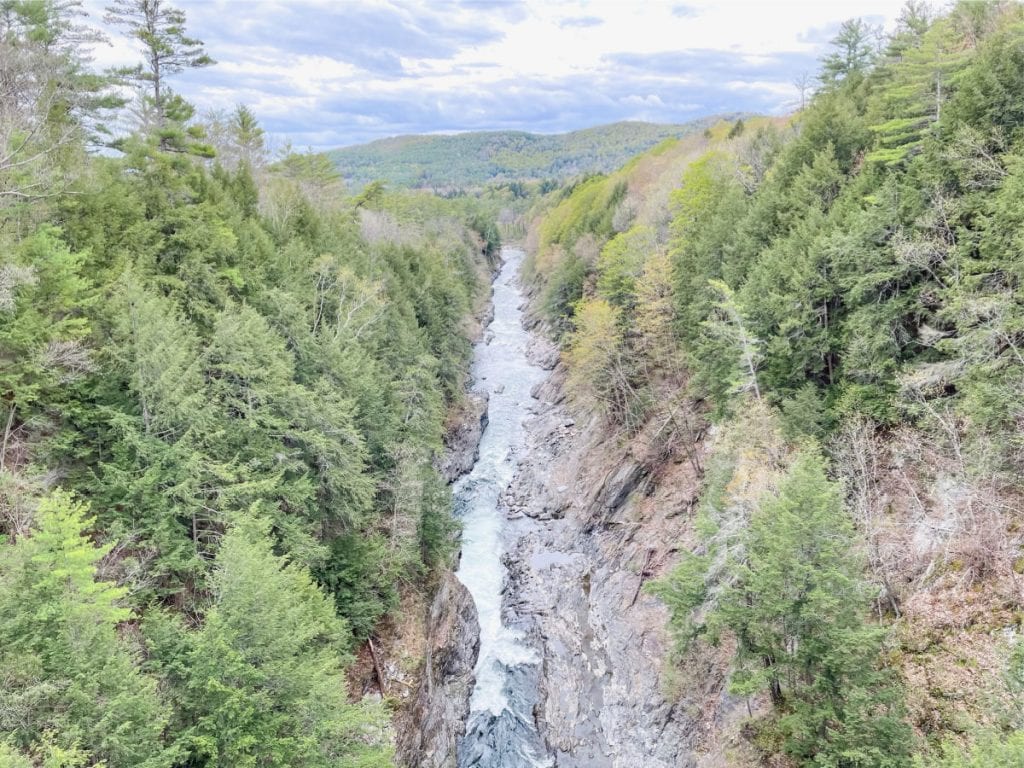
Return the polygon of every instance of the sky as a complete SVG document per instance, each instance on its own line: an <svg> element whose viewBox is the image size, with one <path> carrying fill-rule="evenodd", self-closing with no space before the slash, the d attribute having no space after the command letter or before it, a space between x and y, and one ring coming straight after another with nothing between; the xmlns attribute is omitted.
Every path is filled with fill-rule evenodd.
<svg viewBox="0 0 1024 768"><path fill-rule="evenodd" d="M217 65L177 75L170 85L203 110L249 105L276 145L288 140L297 148L328 149L401 134L507 129L554 133L622 120L675 123L728 112L786 113L800 103L795 79L816 73L817 63L843 20L857 16L890 29L904 0L806 0L802 2L743 2L692 0L686 2L509 0L418 2L411 0L178 0L174 4L186 11L188 33L203 40ZM140 58L134 42L107 29L111 41L93 52L97 67L131 64ZM103 0L85 0L94 23L102 19Z"/></svg>

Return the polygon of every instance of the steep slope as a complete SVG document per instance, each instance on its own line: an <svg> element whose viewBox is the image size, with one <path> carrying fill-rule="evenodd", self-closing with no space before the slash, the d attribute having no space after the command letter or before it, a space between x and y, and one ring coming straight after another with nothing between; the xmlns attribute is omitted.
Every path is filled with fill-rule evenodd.
<svg viewBox="0 0 1024 768"><path fill-rule="evenodd" d="M546 563L543 576L524 566L513 598L546 644L550 672L541 724L568 764L627 765L638 757L704 765L845 765L872 766L1020 764L1022 699L1021 426L1020 192L1024 62L1019 4L961 5L932 22L909 14L876 59L857 24L845 25L811 106L791 120L716 127L710 137L665 144L608 176L591 179L546 203L529 240L537 316L562 346L559 372L546 391L537 430L540 459L527 461L516 489L526 514L544 519L518 561ZM629 708L637 706L666 729L654 737ZM666 608L669 626L661 631L649 621Z"/></svg>

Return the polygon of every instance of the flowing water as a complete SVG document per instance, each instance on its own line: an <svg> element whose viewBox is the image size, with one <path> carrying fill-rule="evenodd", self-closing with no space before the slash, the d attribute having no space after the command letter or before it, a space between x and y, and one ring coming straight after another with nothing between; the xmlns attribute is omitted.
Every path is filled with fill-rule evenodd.
<svg viewBox="0 0 1024 768"><path fill-rule="evenodd" d="M455 489L456 505L463 523L462 554L457 576L471 593L480 618L480 647L467 730L458 749L458 768L535 768L552 765L534 725L533 707L536 700L540 657L519 631L505 625L502 619L502 596L506 572L502 559L506 517L499 508L499 495L512 479L525 438L523 424L531 398L531 389L544 378L544 371L527 360L529 334L522 325L522 297L517 278L523 252L507 247L503 251L504 264L493 286L494 317L483 340L476 346L473 372L475 390L489 392L488 422L480 441L479 458L471 472L460 480Z"/></svg>

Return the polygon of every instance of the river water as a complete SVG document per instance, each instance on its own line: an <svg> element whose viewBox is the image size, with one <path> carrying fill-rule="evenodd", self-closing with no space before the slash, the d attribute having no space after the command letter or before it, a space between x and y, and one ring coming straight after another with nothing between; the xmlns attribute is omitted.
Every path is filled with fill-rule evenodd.
<svg viewBox="0 0 1024 768"><path fill-rule="evenodd" d="M523 422L532 399L530 390L544 378L545 372L526 358L530 334L522 325L523 296L517 282L523 251L505 247L502 266L493 286L494 318L475 350L473 369L474 390L489 393L488 422L481 439L478 462L455 486L456 507L463 524L461 563L456 575L471 593L479 615L480 647L466 733L458 747L458 768L537 768L553 764L535 727L533 713L540 670L540 658L521 632L504 624L501 610L506 572L502 559L506 535L505 516L499 506L500 493L511 481L525 441Z"/></svg>

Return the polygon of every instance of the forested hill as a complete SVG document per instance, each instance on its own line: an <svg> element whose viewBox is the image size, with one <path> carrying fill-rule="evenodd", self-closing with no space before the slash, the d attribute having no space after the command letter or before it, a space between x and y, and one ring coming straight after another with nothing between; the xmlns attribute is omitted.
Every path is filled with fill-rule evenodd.
<svg viewBox="0 0 1024 768"><path fill-rule="evenodd" d="M595 417L661 487L681 477L671 516L684 515L684 534L669 543L650 535L648 559L675 562L650 588L669 608L677 662L666 678L677 706L704 719L695 747L706 765L871 768L1024 766L1024 557L1024 268L1024 8L1018 3L961 2L935 17L924 4L908 3L895 30L880 46L864 22L845 22L822 64L817 91L804 111L786 119L744 121L650 151L609 176L595 177L547 200L532 230L526 275L534 284L538 310L562 342L567 391L575 406ZM630 506L630 527L644 519Z"/></svg>
<svg viewBox="0 0 1024 768"><path fill-rule="evenodd" d="M448 408L461 397L470 349L470 317L484 293L496 244L465 201L451 202L420 193L348 198L338 176L321 157L292 155L270 163L259 124L245 107L204 121L171 88L180 69L212 64L201 43L187 37L184 14L159 0L119 0L108 18L139 39L146 61L112 76L97 75L80 57L81 41L96 38L73 2L3 2L0 18L0 693L0 767L168 768L172 766L383 766L391 764L386 709L351 702L345 672L355 649L405 594L425 589L454 546L450 491L436 468ZM104 125L128 125L120 136L101 131Z"/></svg>
<svg viewBox="0 0 1024 768"><path fill-rule="evenodd" d="M705 129L715 118L706 118L682 125L664 125L641 122L622 122L561 134L537 134L518 131L474 132L449 135L417 135L396 137L330 151L327 155L350 184L357 189L372 180L383 180L396 186L445 190L477 187L495 181L565 179L576 175L614 170L631 157L669 138L676 138Z"/></svg>

